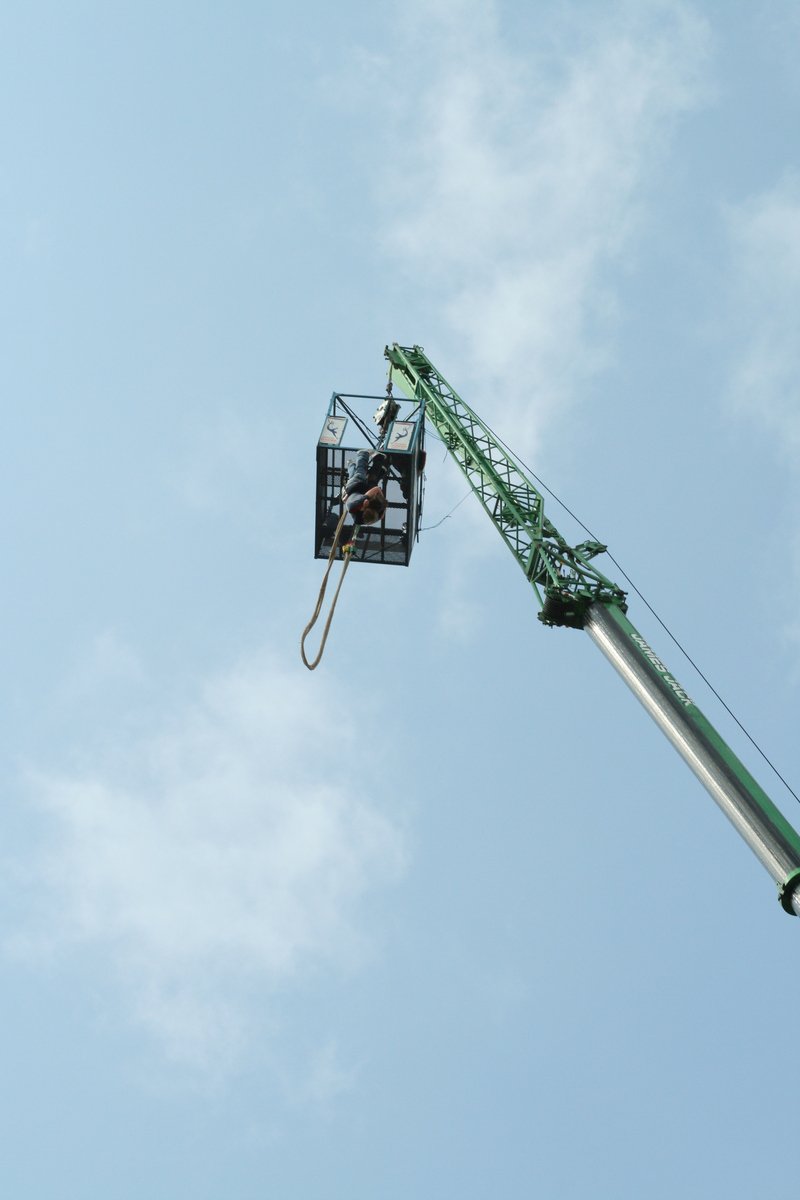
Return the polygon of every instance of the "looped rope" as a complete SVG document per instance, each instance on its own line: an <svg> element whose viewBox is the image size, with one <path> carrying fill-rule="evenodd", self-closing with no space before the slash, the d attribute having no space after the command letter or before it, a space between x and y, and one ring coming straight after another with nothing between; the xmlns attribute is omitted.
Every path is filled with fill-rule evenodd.
<svg viewBox="0 0 800 1200"><path fill-rule="evenodd" d="M340 534L347 515L347 509L343 505L343 511L336 529L325 573L314 612L301 637L301 657L306 667L310 670L314 670L321 661L339 594L350 562L353 544L352 542L342 548L344 559L343 568L322 635L321 643L316 657L312 663L308 661L305 651L305 642L308 634L318 620L322 606L329 576L332 568L338 546ZM352 533L355 540L357 525Z"/></svg>

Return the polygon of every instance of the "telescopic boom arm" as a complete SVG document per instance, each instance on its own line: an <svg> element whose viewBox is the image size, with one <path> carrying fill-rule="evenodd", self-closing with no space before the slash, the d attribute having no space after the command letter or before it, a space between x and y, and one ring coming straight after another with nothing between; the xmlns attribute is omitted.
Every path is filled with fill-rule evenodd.
<svg viewBox="0 0 800 1200"><path fill-rule="evenodd" d="M591 560L607 547L591 540L571 547L544 514L543 497L481 419L470 409L435 368L419 346L402 347L395 343L385 349L391 376L409 397L425 404L428 416L536 593L540 606L539 619L547 625L585 629L661 728L777 883L780 904L790 915L800 915L800 837L628 619L625 593L596 569Z"/></svg>

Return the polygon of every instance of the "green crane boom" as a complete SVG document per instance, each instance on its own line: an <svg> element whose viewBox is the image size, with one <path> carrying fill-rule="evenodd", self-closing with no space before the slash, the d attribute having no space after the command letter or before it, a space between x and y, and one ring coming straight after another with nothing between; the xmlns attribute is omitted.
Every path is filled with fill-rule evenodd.
<svg viewBox="0 0 800 1200"><path fill-rule="evenodd" d="M656 721L776 882L781 905L790 915L800 915L800 837L626 616L625 592L598 571L591 560L607 547L591 540L571 547L545 515L543 497L493 432L455 392L418 346L404 347L395 343L384 351L390 366L390 382L396 380L404 392L421 405L536 593L540 606L539 619L547 625L584 629Z"/></svg>

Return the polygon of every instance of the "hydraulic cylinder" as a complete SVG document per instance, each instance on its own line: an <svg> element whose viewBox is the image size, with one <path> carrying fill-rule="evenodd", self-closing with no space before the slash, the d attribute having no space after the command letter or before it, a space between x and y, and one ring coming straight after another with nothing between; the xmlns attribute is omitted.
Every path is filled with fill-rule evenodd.
<svg viewBox="0 0 800 1200"><path fill-rule="evenodd" d="M775 881L782 906L790 915L800 915L800 837L678 682L617 605L595 602L588 608L584 628L663 731Z"/></svg>

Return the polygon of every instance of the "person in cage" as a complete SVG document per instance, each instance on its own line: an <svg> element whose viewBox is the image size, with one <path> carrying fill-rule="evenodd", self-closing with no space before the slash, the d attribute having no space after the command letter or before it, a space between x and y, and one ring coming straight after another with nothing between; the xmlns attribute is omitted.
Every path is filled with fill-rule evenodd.
<svg viewBox="0 0 800 1200"><path fill-rule="evenodd" d="M379 485L387 470L388 464L388 457L383 452L372 452L366 449L358 452L356 459L350 462L347 467L347 479L342 492L342 502L356 524L361 525L373 524L381 518L386 508L385 496Z"/></svg>

